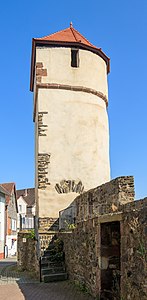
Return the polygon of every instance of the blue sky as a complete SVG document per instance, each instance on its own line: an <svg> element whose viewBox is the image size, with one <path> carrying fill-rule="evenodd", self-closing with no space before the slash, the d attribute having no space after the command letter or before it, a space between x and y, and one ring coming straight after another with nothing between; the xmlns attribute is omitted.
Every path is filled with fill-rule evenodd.
<svg viewBox="0 0 147 300"><path fill-rule="evenodd" d="M109 105L108 110L110 126L110 142L111 176L113 178L123 175L134 175L135 181L136 199L147 197L147 83L147 0L116 0L105 0L101 1L97 0L86 1L82 0L67 1L27 0L0 1L0 34L1 40L0 55L1 59L0 63L1 67L0 78L0 118L1 122L0 145L0 182L16 181L17 189L34 186L34 125L32 120L33 104L33 94L29 91L30 69L31 49L32 37L40 37L68 27L71 20L75 28L79 31L92 43L103 50L111 59L111 71L108 77L109 87Z"/></svg>

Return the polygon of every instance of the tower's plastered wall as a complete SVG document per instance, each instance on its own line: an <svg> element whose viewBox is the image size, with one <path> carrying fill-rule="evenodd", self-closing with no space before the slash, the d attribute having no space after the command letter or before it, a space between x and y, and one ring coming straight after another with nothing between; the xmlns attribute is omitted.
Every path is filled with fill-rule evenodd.
<svg viewBox="0 0 147 300"><path fill-rule="evenodd" d="M86 50L79 49L79 67L75 68L71 67L71 48L60 48L62 47L57 48L37 47L36 50L36 62L43 62L43 67L47 69L47 76L41 78L43 83L57 83L73 85L78 86L82 86L95 89L102 92L106 97L108 93L107 80L107 67L105 61L101 57L94 53Z"/></svg>
<svg viewBox="0 0 147 300"><path fill-rule="evenodd" d="M37 191L39 213L39 217L57 217L59 211L67 207L77 195L77 192L85 191L110 180L109 149L109 134L106 104L104 100L96 95L80 90L76 91L63 89L42 88L40 84L37 94L36 116L35 120L36 124L36 129L39 125L38 120L42 122L45 135L39 135L38 128L36 132L36 185L40 185ZM55 84L75 86L93 89L107 97L107 75L106 64L102 58L92 52L84 50L79 50L79 55L80 63L78 68L71 67L71 48L36 48L36 63L41 62L47 71L47 76L42 77L41 83L48 84ZM41 183L40 170L43 170L46 184ZM48 163L38 162L38 157L44 161L48 160Z"/></svg>

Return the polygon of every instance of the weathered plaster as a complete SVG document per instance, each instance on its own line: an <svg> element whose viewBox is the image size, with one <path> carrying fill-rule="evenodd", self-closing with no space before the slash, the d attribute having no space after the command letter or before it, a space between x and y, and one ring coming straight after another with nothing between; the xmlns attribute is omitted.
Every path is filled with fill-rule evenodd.
<svg viewBox="0 0 147 300"><path fill-rule="evenodd" d="M47 76L42 76L42 83L53 83L70 84L78 86L83 86L94 89L99 90L107 96L108 95L107 84L107 67L105 62L102 58L95 54L89 51L79 49L79 56L80 62L78 68L71 68L71 48L54 48L40 47L42 48L36 47L36 62L42 62L45 69L47 69Z"/></svg>
<svg viewBox="0 0 147 300"><path fill-rule="evenodd" d="M50 154L50 161L45 171L45 179L46 183L42 188L37 191L39 217L57 217L60 210L66 208L73 200L77 194L73 192L60 194L55 189L56 185L65 180L79 182L81 181L85 191L110 180L109 149L109 133L107 111L105 102L101 95L107 96L107 77L106 64L100 57L93 53L85 50L80 50L80 64L78 68L72 68L70 60L71 58L71 48L36 48L36 62L42 62L42 68L47 69L46 76L42 76L41 83L53 83L76 86L79 87L79 90L73 90L53 88L38 87L36 97L36 156L36 187L39 187L38 174L38 153ZM80 87L83 87L96 90L100 93L100 97L96 94L84 92L84 89L80 91ZM40 135L40 124L42 130Z"/></svg>

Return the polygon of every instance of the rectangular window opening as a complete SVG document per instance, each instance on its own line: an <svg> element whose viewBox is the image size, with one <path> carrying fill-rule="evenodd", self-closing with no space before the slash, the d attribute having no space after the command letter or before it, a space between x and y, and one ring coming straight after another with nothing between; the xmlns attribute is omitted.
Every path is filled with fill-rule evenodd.
<svg viewBox="0 0 147 300"><path fill-rule="evenodd" d="M79 50L77 49L71 49L71 67L79 67Z"/></svg>

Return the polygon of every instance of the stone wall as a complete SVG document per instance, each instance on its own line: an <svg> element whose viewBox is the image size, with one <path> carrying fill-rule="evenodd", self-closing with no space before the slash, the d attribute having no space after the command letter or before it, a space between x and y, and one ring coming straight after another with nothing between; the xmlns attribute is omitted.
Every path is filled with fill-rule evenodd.
<svg viewBox="0 0 147 300"><path fill-rule="evenodd" d="M87 289L92 294L95 296L99 295L100 289L100 271L98 265L98 259L100 256L100 241L99 228L98 224L97 219L86 220L88 221L79 223L77 227L71 232L65 233L59 233L59 237L64 241L65 261L68 275L70 279L78 283Z"/></svg>
<svg viewBox="0 0 147 300"><path fill-rule="evenodd" d="M111 181L101 185L82 194L75 198L75 199L69 207L64 210L63 209L59 215L59 220L60 228L65 228L64 223L67 221L70 225L74 219L76 223L78 223L100 215L122 211L122 205L134 201L135 192L134 191L134 180L133 176L122 176L124 177L119 177Z"/></svg>
<svg viewBox="0 0 147 300"><path fill-rule="evenodd" d="M78 283L86 290L96 297L101 297L101 299L130 300L147 299L146 291L147 287L146 260L147 238L146 240L147 228L146 222L147 210L147 198L137 201L133 201L134 197L134 184L133 177L119 177L104 185L98 187L83 194L76 198L74 203L77 210L77 218L75 227L72 231L66 232L58 232L58 220L53 218L39 218L39 231L40 251L41 255L56 234L64 243L65 261L68 274L70 279ZM39 264L36 254L36 247L37 243L35 240L28 237L28 232L20 232L18 235L18 266L22 269L30 271L35 270L36 274L39 274Z"/></svg>
<svg viewBox="0 0 147 300"><path fill-rule="evenodd" d="M38 248L39 248L38 250L39 256L42 256L44 252L44 251L48 246L51 241L54 237L57 231L58 233L59 229L59 219L57 218L51 218L47 217L45 218L39 218L38 221L38 241L39 239Z"/></svg>
<svg viewBox="0 0 147 300"><path fill-rule="evenodd" d="M39 227L38 227L40 232L56 231L60 230L59 229L59 219L57 218L46 217L42 218L39 218L38 223L39 223Z"/></svg>
<svg viewBox="0 0 147 300"><path fill-rule="evenodd" d="M122 273L121 282L121 287L122 291L123 299L130 299L139 300L137 299L146 300L147 298L147 238L147 198L130 204L125 205L123 210L122 221L121 243L122 247L121 252L121 275Z"/></svg>
<svg viewBox="0 0 147 300"><path fill-rule="evenodd" d="M33 235L31 238L31 232L29 231L18 232L17 249L17 258L18 266L20 270L25 270L31 272L33 272L38 278L39 276L39 262L37 258L36 249L37 242L33 237Z"/></svg>
<svg viewBox="0 0 147 300"><path fill-rule="evenodd" d="M76 214L76 205L75 201L73 201L70 206L69 206L65 209L59 212L59 230L66 230L70 228L75 224L77 212Z"/></svg>
<svg viewBox="0 0 147 300"><path fill-rule="evenodd" d="M55 238L56 234L57 233L52 231L48 232L43 232L39 233L39 240L40 246L38 243L31 235L31 231L24 231L18 233L18 241L17 248L18 246L17 256L17 260L18 266L20 270L24 270L35 273L33 274L36 275L39 279L39 257L43 255L44 251L49 245L50 242ZM39 251L39 256L37 252L37 251Z"/></svg>
<svg viewBox="0 0 147 300"><path fill-rule="evenodd" d="M76 220L77 223L81 221L82 220L86 220L92 217L104 214L113 213L117 211L122 211L122 206L126 203L134 201L134 180L133 176L122 176L124 177L119 177L104 184L88 191L79 196L75 199L77 215Z"/></svg>
<svg viewBox="0 0 147 300"><path fill-rule="evenodd" d="M133 177L120 177L95 189L91 190L75 199L78 210L77 223L75 229L70 232L60 232L59 236L64 242L65 259L68 274L70 279L78 282L93 295L105 300L105 293L102 286L107 286L107 281L111 282L111 299L132 299L136 300L141 299L145 300L147 297L146 290L147 286L146 279L146 255L147 243L145 238L147 231L146 226L147 204L147 198L139 201L133 201L134 197L134 184ZM103 243L103 233L107 232L111 238L110 244ZM118 265L115 263L118 258Z"/></svg>
<svg viewBox="0 0 147 300"><path fill-rule="evenodd" d="M51 241L55 238L56 234L55 230L54 232L41 232L39 233L40 249L40 255L42 256L44 253L44 249L45 251L48 247Z"/></svg>

